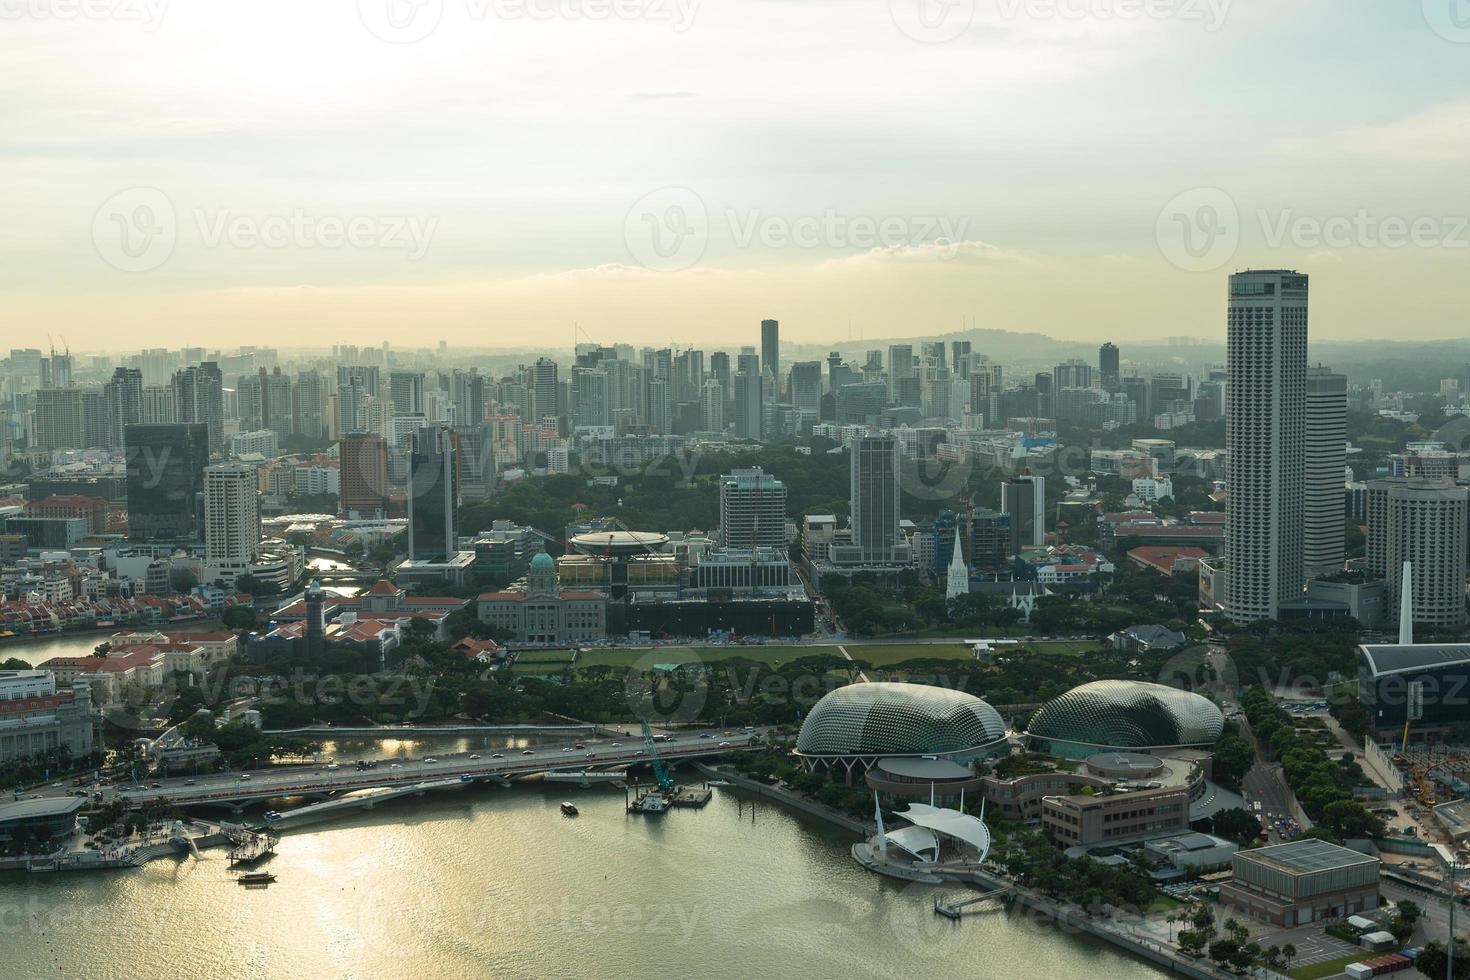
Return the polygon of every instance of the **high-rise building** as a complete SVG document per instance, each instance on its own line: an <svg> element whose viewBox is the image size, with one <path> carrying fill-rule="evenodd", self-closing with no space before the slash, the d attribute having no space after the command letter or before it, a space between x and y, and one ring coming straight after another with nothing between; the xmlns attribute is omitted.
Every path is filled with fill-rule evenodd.
<svg viewBox="0 0 1470 980"><path fill-rule="evenodd" d="M724 548L745 550L759 548L783 549L786 545L787 490L783 483L758 468L739 469L720 477L720 520L719 545Z"/></svg>
<svg viewBox="0 0 1470 980"><path fill-rule="evenodd" d="M293 413L296 433L310 439L322 439L327 435L324 417L325 395L324 381L320 373L314 370L308 370L297 373L294 395Z"/></svg>
<svg viewBox="0 0 1470 980"><path fill-rule="evenodd" d="M204 471L204 553L205 575L208 581L222 580L232 586L238 576L247 572L256 557L260 536L260 526L258 510L258 479L254 467L236 463L226 463L207 467Z"/></svg>
<svg viewBox="0 0 1470 980"><path fill-rule="evenodd" d="M339 442L340 487L339 494L341 511L347 516L353 518L371 519L384 516L388 502L388 456L386 439L377 434L358 431L343 435Z"/></svg>
<svg viewBox="0 0 1470 980"><path fill-rule="evenodd" d="M1347 437L1347 378L1324 367L1308 368L1306 376L1306 416L1304 478L1305 494L1303 538L1303 572L1306 579L1321 577L1340 571L1344 563L1346 441Z"/></svg>
<svg viewBox="0 0 1470 980"><path fill-rule="evenodd" d="M177 422L176 402L173 388L169 385L149 385L142 388L140 424L172 424Z"/></svg>
<svg viewBox="0 0 1470 980"><path fill-rule="evenodd" d="M760 354L762 367L778 385L781 379L780 366L780 354L779 321L772 319L761 320L761 347Z"/></svg>
<svg viewBox="0 0 1470 980"><path fill-rule="evenodd" d="M425 375L421 372L395 371L390 373L389 382L394 414L402 416L421 414L425 414Z"/></svg>
<svg viewBox="0 0 1470 980"><path fill-rule="evenodd" d="M1397 477L1370 481L1367 487L1368 534L1366 559L1370 573L1384 580L1388 590L1383 604L1387 614L1397 618L1401 602L1402 567L1406 561L1411 564L1413 622L1418 626L1441 629L1457 628L1466 624L1467 489L1448 479Z"/></svg>
<svg viewBox="0 0 1470 980"><path fill-rule="evenodd" d="M1004 481L1001 487L1001 511L1010 517L1011 537L1011 554L1019 554L1024 548L1045 547L1045 477L1026 473Z"/></svg>
<svg viewBox="0 0 1470 980"><path fill-rule="evenodd" d="M900 489L898 443L890 436L868 435L854 440L851 446L850 473L850 507L853 541L860 548L863 561L873 563L893 561L900 537Z"/></svg>
<svg viewBox="0 0 1470 980"><path fill-rule="evenodd" d="M791 371L791 389L792 405L796 408L817 412L820 408L822 389L822 365L820 361L802 361L793 363Z"/></svg>
<svg viewBox="0 0 1470 980"><path fill-rule="evenodd" d="M197 541L202 533L204 476L209 454L208 431L204 423L142 424L129 426L124 430L129 540L137 542L189 543Z"/></svg>
<svg viewBox="0 0 1470 980"><path fill-rule="evenodd" d="M210 454L222 454L225 448L223 434L223 390L222 375L216 362L204 362L177 372L173 378L175 408L178 421L187 424L205 424L208 434Z"/></svg>
<svg viewBox="0 0 1470 980"><path fill-rule="evenodd" d="M1099 349L1099 374L1103 388L1110 391L1116 388L1120 379L1120 355L1119 348L1111 342L1105 342Z"/></svg>
<svg viewBox="0 0 1470 980"><path fill-rule="evenodd" d="M559 403L558 366L554 360L543 357L537 360L532 370L530 389L532 415L527 422L540 422L543 418L553 417L560 418L563 409Z"/></svg>
<svg viewBox="0 0 1470 980"><path fill-rule="evenodd" d="M712 378L703 383L701 406L701 427L708 432L723 432L725 428L725 398L723 385L719 380Z"/></svg>
<svg viewBox="0 0 1470 980"><path fill-rule="evenodd" d="M1308 276L1288 270L1259 270L1230 275L1228 296L1226 477L1228 494L1225 551L1227 561L1225 613L1236 624L1277 618L1281 603L1300 598L1303 586L1303 554Z"/></svg>
<svg viewBox="0 0 1470 980"><path fill-rule="evenodd" d="M742 370L733 378L735 409L734 419L736 436L740 438L759 440L763 438L762 382L758 371L754 372Z"/></svg>
<svg viewBox="0 0 1470 980"><path fill-rule="evenodd" d="M1092 388L1092 366L1079 358L1073 358L1053 368L1052 391L1057 392L1070 388Z"/></svg>
<svg viewBox="0 0 1470 980"><path fill-rule="evenodd" d="M903 380L917 377L912 345L893 345L888 348L888 399L891 404L903 404L900 398Z"/></svg>
<svg viewBox="0 0 1470 980"><path fill-rule="evenodd" d="M38 390L35 394L35 405L33 425L33 444L35 448L44 450L88 448L85 435L81 389L49 387Z"/></svg>
<svg viewBox="0 0 1470 980"><path fill-rule="evenodd" d="M125 449L125 427L143 422L142 413L143 387L141 370L134 368L117 367L114 371L112 378L104 387L105 412L107 421L107 446L111 449Z"/></svg>
<svg viewBox="0 0 1470 980"><path fill-rule="evenodd" d="M434 427L416 430L410 437L409 476L407 493L409 526L408 550L411 561L446 561L457 549L457 509L459 501L458 477L452 433L446 428Z"/></svg>

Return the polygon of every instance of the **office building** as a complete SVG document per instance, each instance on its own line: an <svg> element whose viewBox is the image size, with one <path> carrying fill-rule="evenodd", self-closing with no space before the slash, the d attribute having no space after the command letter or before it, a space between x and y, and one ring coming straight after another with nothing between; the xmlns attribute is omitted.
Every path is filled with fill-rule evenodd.
<svg viewBox="0 0 1470 980"><path fill-rule="evenodd" d="M1120 380L1120 355L1119 348L1111 342L1105 342L1099 349L1099 374L1103 389L1110 390L1116 389Z"/></svg>
<svg viewBox="0 0 1470 980"><path fill-rule="evenodd" d="M371 519L385 516L388 503L388 457L386 441L379 435L363 432L354 432L343 436L339 442L340 484L339 499L342 513L352 519Z"/></svg>
<svg viewBox="0 0 1470 980"><path fill-rule="evenodd" d="M822 365L820 361L803 361L794 363L791 370L791 403L796 409L816 412L820 410L822 390Z"/></svg>
<svg viewBox="0 0 1470 980"><path fill-rule="evenodd" d="M210 582L222 580L231 585L239 575L246 573L255 560L260 538L260 526L257 501L258 480L254 468L243 464L227 463L207 467L204 471L204 495L205 579Z"/></svg>
<svg viewBox="0 0 1470 980"><path fill-rule="evenodd" d="M867 435L853 441L850 449L851 457L850 507L853 543L859 547L863 562L884 563L893 560L900 536L900 488L898 444L891 436Z"/></svg>
<svg viewBox="0 0 1470 980"><path fill-rule="evenodd" d="M734 378L734 413L735 435L740 438L756 440L762 439L764 428L761 376L758 369L754 371L741 370Z"/></svg>
<svg viewBox="0 0 1470 980"><path fill-rule="evenodd" d="M425 378L422 372L395 371L390 373L389 379L390 393L394 414L399 416L422 414L426 412L425 393Z"/></svg>
<svg viewBox="0 0 1470 980"><path fill-rule="evenodd" d="M428 428L415 431L410 437L408 504L409 529L408 547L410 559L415 562L445 562L457 551L457 533L458 481L452 432L445 428Z"/></svg>
<svg viewBox="0 0 1470 980"><path fill-rule="evenodd" d="M1001 488L1001 512L1011 517L1011 554L1017 554L1027 548L1045 546L1046 523L1045 518L1045 478L1027 473L1014 477L1003 482Z"/></svg>
<svg viewBox="0 0 1470 980"><path fill-rule="evenodd" d="M758 468L736 470L720 477L720 519L719 542L721 548L750 550L763 548L784 549L786 541L787 490L783 483Z"/></svg>
<svg viewBox="0 0 1470 980"><path fill-rule="evenodd" d="M143 392L142 373L139 369L119 367L114 370L112 378L104 387L105 412L107 429L106 446L111 449L125 449L125 427L143 422L142 411Z"/></svg>
<svg viewBox="0 0 1470 980"><path fill-rule="evenodd" d="M1304 466L1305 497L1303 539L1303 573L1307 579L1327 576L1342 570L1344 561L1345 502L1344 492L1346 459L1347 378L1324 367L1309 368L1306 377L1306 456Z"/></svg>
<svg viewBox="0 0 1470 980"><path fill-rule="evenodd" d="M176 372L172 381L177 422L188 424L204 424L207 430L209 451L212 455L224 452L223 423L223 378L217 362L206 362Z"/></svg>
<svg viewBox="0 0 1470 980"><path fill-rule="evenodd" d="M126 494L129 524L129 539L134 542L181 543L197 542L203 532L204 470L208 462L208 430L206 425L177 423L153 425L142 424L125 427Z"/></svg>
<svg viewBox="0 0 1470 980"><path fill-rule="evenodd" d="M725 428L725 400L724 387L719 380L712 378L704 382L701 401L701 423L704 430L710 432L723 432Z"/></svg>
<svg viewBox="0 0 1470 980"><path fill-rule="evenodd" d="M1227 468L1228 499L1225 550L1229 571L1226 583L1225 614L1236 623L1277 618L1281 603L1300 599L1303 586L1303 555L1308 276L1284 270L1247 271L1230 276L1228 301Z"/></svg>
<svg viewBox="0 0 1470 980"><path fill-rule="evenodd" d="M781 378L780 367L780 353L779 322L773 319L761 320L761 348L760 352L761 364L766 372L778 386Z"/></svg>

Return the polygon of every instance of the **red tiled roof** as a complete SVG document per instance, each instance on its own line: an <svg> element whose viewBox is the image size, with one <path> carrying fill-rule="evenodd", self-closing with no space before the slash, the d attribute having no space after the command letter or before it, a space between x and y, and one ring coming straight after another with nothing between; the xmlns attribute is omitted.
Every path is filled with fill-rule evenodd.
<svg viewBox="0 0 1470 980"><path fill-rule="evenodd" d="M393 595L398 593L399 589L389 581L385 580L380 580L367 590L367 595Z"/></svg>
<svg viewBox="0 0 1470 980"><path fill-rule="evenodd" d="M45 696L4 700L0 700L0 715L21 714L52 710L73 700L73 695L69 692Z"/></svg>

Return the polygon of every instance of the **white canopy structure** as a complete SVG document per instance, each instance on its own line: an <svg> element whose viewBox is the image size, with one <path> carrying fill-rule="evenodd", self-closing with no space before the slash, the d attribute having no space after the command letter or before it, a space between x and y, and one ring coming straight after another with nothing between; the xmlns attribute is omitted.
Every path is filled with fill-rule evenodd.
<svg viewBox="0 0 1470 980"><path fill-rule="evenodd" d="M954 809L942 808L920 803L910 803L907 811L899 814L918 828L924 828L938 835L952 838L972 847L978 852L977 863L986 860L992 841L988 828L981 819ZM909 847L899 844L907 851L914 853ZM896 834L889 833L888 837L892 841Z"/></svg>

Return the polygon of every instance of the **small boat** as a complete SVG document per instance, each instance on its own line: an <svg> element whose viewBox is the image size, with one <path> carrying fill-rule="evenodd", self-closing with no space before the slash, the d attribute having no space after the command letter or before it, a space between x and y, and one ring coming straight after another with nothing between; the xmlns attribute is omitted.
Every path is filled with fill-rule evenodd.
<svg viewBox="0 0 1470 980"><path fill-rule="evenodd" d="M282 815L279 811L273 810L269 810L264 813L264 818L268 823L278 821L282 819Z"/></svg>
<svg viewBox="0 0 1470 980"><path fill-rule="evenodd" d="M459 775L459 782L463 784L469 784L473 782L473 778L469 773Z"/></svg>
<svg viewBox="0 0 1470 980"><path fill-rule="evenodd" d="M243 873L237 877L238 884L250 886L265 886L277 881L275 874L261 871Z"/></svg>
<svg viewBox="0 0 1470 980"><path fill-rule="evenodd" d="M568 816L577 816L579 811L573 803L569 802L562 802L560 805L560 809L563 815Z"/></svg>

